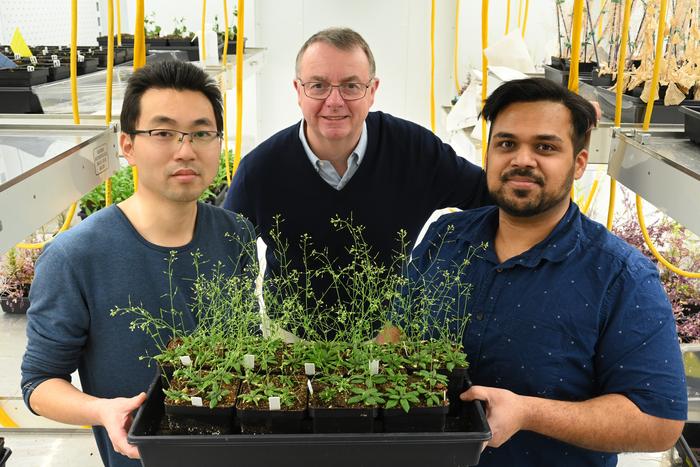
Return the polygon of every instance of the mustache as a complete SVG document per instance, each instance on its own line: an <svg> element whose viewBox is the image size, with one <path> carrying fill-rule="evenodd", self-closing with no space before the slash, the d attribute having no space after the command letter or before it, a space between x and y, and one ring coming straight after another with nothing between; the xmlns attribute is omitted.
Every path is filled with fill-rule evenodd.
<svg viewBox="0 0 700 467"><path fill-rule="evenodd" d="M532 182L542 186L544 185L544 179L540 176L536 175L531 169L523 168L516 168L502 174L500 177L501 182L506 182L516 177L525 178Z"/></svg>

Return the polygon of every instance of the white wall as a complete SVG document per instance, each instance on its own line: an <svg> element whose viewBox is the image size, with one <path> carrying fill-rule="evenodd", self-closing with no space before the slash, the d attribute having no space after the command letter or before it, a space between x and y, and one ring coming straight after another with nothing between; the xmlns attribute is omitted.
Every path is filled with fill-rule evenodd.
<svg viewBox="0 0 700 467"><path fill-rule="evenodd" d="M255 0L257 38L255 45L268 48L267 58L258 83L259 133L263 138L297 121L301 117L291 83L294 77L294 59L299 48L308 37L318 30L332 26L348 26L362 34L372 48L377 64L377 75L381 80L374 108L414 121L425 126L430 127L429 89L430 81L430 26L431 2L426 0L311 0ZM456 0L436 0L435 41L436 111L438 126L442 116L439 107L448 103L454 94L453 64ZM481 0L462 0L460 6L459 73L462 80L471 66L481 67ZM556 44L556 18L552 0L532 0L530 4L526 41L537 63L541 63ZM504 33L506 0L492 1L490 8L490 42L497 40ZM517 26L517 0L512 0L512 28Z"/></svg>
<svg viewBox="0 0 700 467"><path fill-rule="evenodd" d="M0 43L8 45L16 27L19 29L28 45L69 45L71 30L71 0L0 0ZM91 45L96 43L95 39L99 33L97 6L95 0L78 0L78 45Z"/></svg>

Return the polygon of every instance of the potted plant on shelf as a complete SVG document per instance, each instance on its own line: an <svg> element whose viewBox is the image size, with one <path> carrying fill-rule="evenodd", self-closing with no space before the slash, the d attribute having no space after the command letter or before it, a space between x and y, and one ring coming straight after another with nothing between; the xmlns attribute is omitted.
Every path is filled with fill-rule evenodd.
<svg viewBox="0 0 700 467"><path fill-rule="evenodd" d="M127 166L121 168L112 175L112 203L116 204L128 198L134 193L133 182L133 176L131 168ZM101 209L105 206L105 184L101 183L91 191L82 197L80 201L80 210L78 214L82 219Z"/></svg>
<svg viewBox="0 0 700 467"><path fill-rule="evenodd" d="M35 263L42 250L34 249L25 249L11 248L4 256L0 268L0 303L4 312L11 313L25 313L29 307L29 290L33 280Z"/></svg>
<svg viewBox="0 0 700 467"><path fill-rule="evenodd" d="M162 28L155 21L155 12L152 12L144 18L144 23L145 35L147 44L153 48L164 47L168 45L168 38L164 37L160 35Z"/></svg>
<svg viewBox="0 0 700 467"><path fill-rule="evenodd" d="M185 23L185 18L183 17L173 19L175 26L173 32L167 36L169 45L172 47L189 47L198 45L198 39L193 32L189 31Z"/></svg>

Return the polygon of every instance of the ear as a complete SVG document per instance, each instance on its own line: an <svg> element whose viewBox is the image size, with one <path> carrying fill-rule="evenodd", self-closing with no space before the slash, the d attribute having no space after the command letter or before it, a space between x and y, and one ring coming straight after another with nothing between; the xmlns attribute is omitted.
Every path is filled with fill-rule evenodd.
<svg viewBox="0 0 700 467"><path fill-rule="evenodd" d="M133 136L127 134L122 131L119 138L119 145L122 153L131 167L136 165L134 154L134 145Z"/></svg>
<svg viewBox="0 0 700 467"><path fill-rule="evenodd" d="M301 103L303 95L303 87L300 83L298 79L294 79L293 82L294 89L296 90L298 99L298 105L301 106Z"/></svg>
<svg viewBox="0 0 700 467"><path fill-rule="evenodd" d="M575 170L574 177L576 180L580 179L583 175L587 166L588 154L588 149L582 149L575 157Z"/></svg>
<svg viewBox="0 0 700 467"><path fill-rule="evenodd" d="M380 82L379 78L375 77L372 82L368 90L368 94L369 104L370 108L373 105L375 94L378 88Z"/></svg>

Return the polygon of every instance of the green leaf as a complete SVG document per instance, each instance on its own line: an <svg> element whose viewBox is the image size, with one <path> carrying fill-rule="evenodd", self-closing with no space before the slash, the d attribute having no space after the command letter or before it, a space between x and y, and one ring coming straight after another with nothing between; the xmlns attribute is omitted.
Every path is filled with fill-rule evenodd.
<svg viewBox="0 0 700 467"><path fill-rule="evenodd" d="M406 399L402 399L401 398L400 403L405 412L408 413L410 409L410 407L408 402Z"/></svg>

